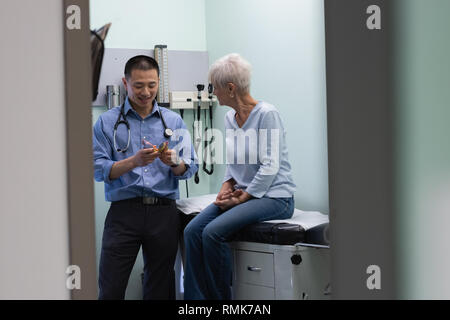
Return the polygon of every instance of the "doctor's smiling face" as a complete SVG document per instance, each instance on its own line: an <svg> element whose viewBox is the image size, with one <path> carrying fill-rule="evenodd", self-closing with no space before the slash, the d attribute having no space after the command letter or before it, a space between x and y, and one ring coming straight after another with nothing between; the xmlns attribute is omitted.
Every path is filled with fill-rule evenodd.
<svg viewBox="0 0 450 320"><path fill-rule="evenodd" d="M159 78L158 73L156 69L143 70L137 69L133 69L129 77L125 77L122 79L125 87L127 91L130 102L133 107L136 111L151 112L153 105L153 100L155 100L157 95L159 84Z"/></svg>

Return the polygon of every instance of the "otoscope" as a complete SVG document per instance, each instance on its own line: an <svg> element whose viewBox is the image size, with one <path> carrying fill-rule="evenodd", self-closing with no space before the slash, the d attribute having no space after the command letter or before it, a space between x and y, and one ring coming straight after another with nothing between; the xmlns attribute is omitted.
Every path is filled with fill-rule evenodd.
<svg viewBox="0 0 450 320"><path fill-rule="evenodd" d="M210 119L211 129L212 131L213 125L213 119L212 110L213 102L212 104L213 92L213 86L211 83L208 85L208 89L209 109L209 115ZM212 161L212 153L210 150L210 159L211 163L210 166L210 170L207 169L207 167L205 159L204 158L203 167L203 171L207 173L208 175L212 175L214 171L214 165ZM207 128L205 123L205 139L204 152L205 154L208 147L213 141L214 137L211 133L211 140L209 141L206 140L206 136ZM206 124L206 120L205 118L205 122ZM211 145L209 148L211 149Z"/></svg>
<svg viewBox="0 0 450 320"><path fill-rule="evenodd" d="M201 118L201 93L204 89L205 86L202 84L197 84L198 94L197 99L198 97L197 116L197 122L198 120L197 127L197 135L196 140L197 154L198 152L198 146L200 145L201 141L201 134L200 134L198 125L199 125ZM195 174L194 180L197 185L199 183L199 179L198 170Z"/></svg>

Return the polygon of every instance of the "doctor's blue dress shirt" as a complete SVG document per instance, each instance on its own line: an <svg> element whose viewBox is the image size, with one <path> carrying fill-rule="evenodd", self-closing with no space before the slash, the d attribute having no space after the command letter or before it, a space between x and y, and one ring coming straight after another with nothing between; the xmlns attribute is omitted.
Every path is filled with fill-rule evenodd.
<svg viewBox="0 0 450 320"><path fill-rule="evenodd" d="M125 103L124 112L129 123L131 134L130 144L126 153L118 152L114 147L114 126L120 114L120 105L102 114L94 125L93 132L94 176L96 181L105 181L105 201L116 201L138 197L163 197L175 200L179 198L179 180L188 179L198 170L198 162L189 133L183 120L177 113L159 106L155 101L151 114L144 119L132 108L127 97ZM136 154L138 150L144 147L142 142L144 139L154 145L159 146L162 142L169 141L169 149L176 149L179 156L188 168L182 176L175 176L170 167L165 164L158 158L149 165L142 167L137 167L114 180L109 179L111 168L115 162L128 158ZM128 131L125 125L121 124L117 129L116 138L117 147L122 149L126 147L128 139ZM164 127L159 112L161 112L168 128L174 131L172 138L164 138Z"/></svg>

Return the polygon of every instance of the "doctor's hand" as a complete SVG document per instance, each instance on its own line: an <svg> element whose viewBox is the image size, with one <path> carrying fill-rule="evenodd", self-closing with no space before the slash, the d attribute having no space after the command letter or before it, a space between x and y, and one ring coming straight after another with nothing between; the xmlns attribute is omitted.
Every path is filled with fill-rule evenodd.
<svg viewBox="0 0 450 320"><path fill-rule="evenodd" d="M179 176L183 175L186 171L187 167L183 160L177 157L177 153L175 150L171 149L164 149L166 150L162 152L160 156L160 160L166 165L171 167L172 172L175 176Z"/></svg>
<svg viewBox="0 0 450 320"><path fill-rule="evenodd" d="M149 143L144 141L152 147L148 148L141 149L132 157L134 163L136 167L142 167L151 164L154 160L160 156L160 153Z"/></svg>
<svg viewBox="0 0 450 320"><path fill-rule="evenodd" d="M178 160L176 155L176 151L172 149L167 149L161 153L160 156L160 160L165 164L169 166L177 165L179 164L179 160Z"/></svg>

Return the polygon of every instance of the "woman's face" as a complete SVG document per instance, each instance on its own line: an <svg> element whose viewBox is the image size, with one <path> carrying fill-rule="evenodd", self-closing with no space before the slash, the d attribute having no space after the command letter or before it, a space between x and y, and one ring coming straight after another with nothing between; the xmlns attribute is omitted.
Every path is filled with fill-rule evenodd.
<svg viewBox="0 0 450 320"><path fill-rule="evenodd" d="M232 99L233 95L232 88L230 88L230 84L228 84L228 85L222 88L221 88L214 86L214 90L213 93L217 98L219 102L220 105L224 105L231 106L234 100Z"/></svg>
<svg viewBox="0 0 450 320"><path fill-rule="evenodd" d="M218 100L220 105L223 105L222 100L223 102L223 90L224 92L223 88L219 88L215 86L214 87L213 93L217 98Z"/></svg>

